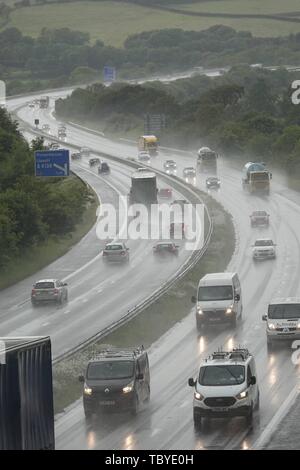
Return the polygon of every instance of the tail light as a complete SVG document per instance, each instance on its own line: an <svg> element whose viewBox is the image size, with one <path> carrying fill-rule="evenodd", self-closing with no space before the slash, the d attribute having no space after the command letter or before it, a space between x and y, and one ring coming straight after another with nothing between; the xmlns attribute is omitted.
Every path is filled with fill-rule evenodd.
<svg viewBox="0 0 300 470"><path fill-rule="evenodd" d="M121 255L125 255L126 253L126 251L121 251Z"/></svg>
<svg viewBox="0 0 300 470"><path fill-rule="evenodd" d="M107 252L103 251L103 256L107 256Z"/></svg>
<svg viewBox="0 0 300 470"><path fill-rule="evenodd" d="M53 291L54 295L58 295L59 291L58 289L54 289Z"/></svg>
<svg viewBox="0 0 300 470"><path fill-rule="evenodd" d="M36 290L34 289L32 289L31 294L31 295L35 296L33 295L36 295Z"/></svg>

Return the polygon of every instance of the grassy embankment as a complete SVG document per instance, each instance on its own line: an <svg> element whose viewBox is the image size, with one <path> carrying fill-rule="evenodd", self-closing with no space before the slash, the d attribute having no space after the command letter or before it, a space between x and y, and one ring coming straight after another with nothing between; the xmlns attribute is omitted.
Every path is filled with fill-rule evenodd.
<svg viewBox="0 0 300 470"><path fill-rule="evenodd" d="M0 289L10 286L33 274L65 254L69 250L84 237L87 232L91 229L96 221L96 213L98 205L98 200L95 194L91 192L94 196L92 202L88 203L86 210L79 224L77 225L75 230L66 236L62 237L52 237L43 243L37 246L24 251L22 256L20 256L13 260L5 269L0 271ZM67 180L65 180L64 184L68 184Z"/></svg>

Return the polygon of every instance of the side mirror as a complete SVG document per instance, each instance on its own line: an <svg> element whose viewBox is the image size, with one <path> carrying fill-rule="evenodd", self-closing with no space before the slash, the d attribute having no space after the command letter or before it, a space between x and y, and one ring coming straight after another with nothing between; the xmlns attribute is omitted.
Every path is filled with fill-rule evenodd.
<svg viewBox="0 0 300 470"><path fill-rule="evenodd" d="M192 296L191 298L191 302L194 303L198 302L197 301L197 300L196 296Z"/></svg>
<svg viewBox="0 0 300 470"><path fill-rule="evenodd" d="M266 314L262 316L262 321L267 321L267 315Z"/></svg>
<svg viewBox="0 0 300 470"><path fill-rule="evenodd" d="M256 383L256 377L254 376L252 376L250 380L250 385L255 385Z"/></svg>
<svg viewBox="0 0 300 470"><path fill-rule="evenodd" d="M63 283L63 286L68 286L68 284L67 283Z"/></svg>
<svg viewBox="0 0 300 470"><path fill-rule="evenodd" d="M143 380L144 379L144 375L145 374L141 373L137 375L136 378L138 380Z"/></svg>
<svg viewBox="0 0 300 470"><path fill-rule="evenodd" d="M236 294L234 298L236 300L234 301L239 301L240 299L240 294Z"/></svg>
<svg viewBox="0 0 300 470"><path fill-rule="evenodd" d="M194 379L193 378L189 378L188 380L188 384L190 387L194 387L196 383Z"/></svg>
<svg viewBox="0 0 300 470"><path fill-rule="evenodd" d="M85 379L83 375L80 375L78 378L79 382L84 383Z"/></svg>

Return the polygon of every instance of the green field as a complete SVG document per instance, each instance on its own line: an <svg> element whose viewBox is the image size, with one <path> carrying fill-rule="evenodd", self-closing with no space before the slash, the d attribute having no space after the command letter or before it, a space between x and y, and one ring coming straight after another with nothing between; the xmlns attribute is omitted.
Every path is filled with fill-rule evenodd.
<svg viewBox="0 0 300 470"><path fill-rule="evenodd" d="M175 4L169 6L182 10L202 12L222 13L261 14L274 14L292 12L298 11L300 17L300 4L299 0L284 0L286 1L278 0L208 0L185 5L184 4Z"/></svg>
<svg viewBox="0 0 300 470"><path fill-rule="evenodd" d="M14 26L18 28L24 33L34 37L38 36L43 27L52 28L68 27L72 29L90 33L91 40L101 39L107 44L120 47L128 35L154 29L175 28L181 28L187 30L201 30L216 24L222 24L230 26L238 30L250 30L256 36L270 36L287 35L291 33L300 32L300 24L261 19L249 19L213 18L185 16L181 14L167 12L140 6L109 1L100 3L88 2L81 2L36 6L16 10L11 15L11 20L8 26ZM286 0L280 9L280 0L223 0L216 2L209 2L191 4L187 6L176 5L177 8L202 11L216 11L242 13L253 12L254 4L260 6L260 13L269 13L271 8L275 11L275 6L279 10L296 11L300 6L298 0ZM265 3L265 8L261 7Z"/></svg>

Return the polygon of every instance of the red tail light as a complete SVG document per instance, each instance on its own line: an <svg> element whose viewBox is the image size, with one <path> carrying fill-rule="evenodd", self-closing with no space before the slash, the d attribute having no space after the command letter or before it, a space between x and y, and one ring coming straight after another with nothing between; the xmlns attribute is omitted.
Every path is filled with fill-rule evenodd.
<svg viewBox="0 0 300 470"><path fill-rule="evenodd" d="M35 295L36 294L36 290L34 289L32 289L31 294L31 295Z"/></svg>
<svg viewBox="0 0 300 470"><path fill-rule="evenodd" d="M121 251L121 254L124 255L127 253L125 251Z"/></svg>
<svg viewBox="0 0 300 470"><path fill-rule="evenodd" d="M54 289L53 291L54 295L56 295L60 292L59 291L58 289Z"/></svg>

